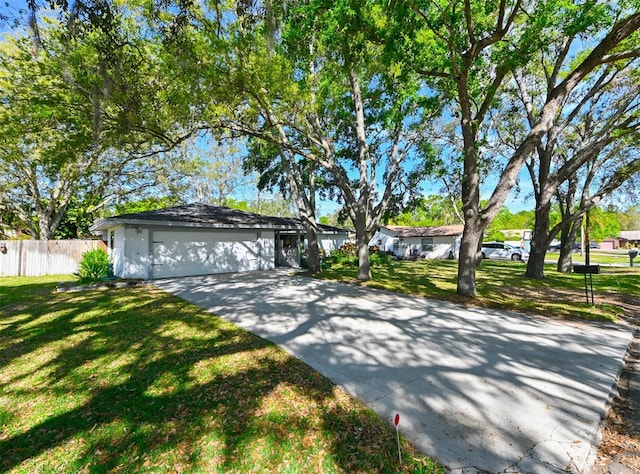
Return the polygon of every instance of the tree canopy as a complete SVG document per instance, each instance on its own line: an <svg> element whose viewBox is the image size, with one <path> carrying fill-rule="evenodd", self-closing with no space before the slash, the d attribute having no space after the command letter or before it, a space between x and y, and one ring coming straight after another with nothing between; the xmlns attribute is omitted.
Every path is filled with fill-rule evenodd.
<svg viewBox="0 0 640 474"><path fill-rule="evenodd" d="M563 0L431 0L181 1L30 1L31 36L11 34L3 44L0 126L7 138L0 148L8 177L0 177L0 203L36 235L49 237L70 207L92 211L135 191L164 189L185 199L225 200L240 178L240 159L226 161L231 167L220 175L204 152L194 153L201 132L214 139L248 140L241 149L243 170L259 173L259 187L276 190L295 203L310 237L310 265L316 268L317 199L336 199L355 227L359 249L360 279L370 279L368 241L383 220L437 222L465 221L458 271L458 294L473 297L482 236L501 225L505 202L526 168L532 177L536 199L536 248L545 249L550 237L552 199L559 201L561 214L574 223L610 191L638 176L636 134L638 97L637 74L640 17L638 0L571 2ZM419 198L421 182L427 179L446 183L446 215L436 216L430 198ZM59 7L58 22L38 13L41 4ZM560 194L580 198L579 203L560 200ZM141 192L135 199L152 197Z"/></svg>
<svg viewBox="0 0 640 474"><path fill-rule="evenodd" d="M0 207L18 220L33 238L51 239L72 205L77 218L93 215L102 208L133 193L142 193L156 184L160 174L169 171L160 154L163 150L170 149L192 134L189 122L189 109L184 107L185 102L172 99L178 96L179 84L164 67L171 64L157 60L163 53L159 45L149 40L134 19L123 14L111 19L114 24L108 35L99 30L71 37L58 21L49 19L39 27L37 40L21 30L7 35L0 45L0 128L3 138L0 148Z"/></svg>

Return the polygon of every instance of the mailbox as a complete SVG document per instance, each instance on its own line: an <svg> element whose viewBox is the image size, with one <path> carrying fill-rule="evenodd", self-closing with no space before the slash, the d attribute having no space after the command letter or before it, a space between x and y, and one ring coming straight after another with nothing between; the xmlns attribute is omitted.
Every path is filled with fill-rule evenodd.
<svg viewBox="0 0 640 474"><path fill-rule="evenodd" d="M574 265L574 273L585 274L599 274L600 272L600 265Z"/></svg>
<svg viewBox="0 0 640 474"><path fill-rule="evenodd" d="M638 255L638 248L632 248L630 249L629 249L628 253L630 260L630 266L633 267L633 261Z"/></svg>
<svg viewBox="0 0 640 474"><path fill-rule="evenodd" d="M585 293L587 305L590 302L589 297L589 286L591 290L591 304L594 305L593 285L592 274L600 274L600 265L574 265L574 273L584 274ZM589 285L587 281L587 275L589 275Z"/></svg>

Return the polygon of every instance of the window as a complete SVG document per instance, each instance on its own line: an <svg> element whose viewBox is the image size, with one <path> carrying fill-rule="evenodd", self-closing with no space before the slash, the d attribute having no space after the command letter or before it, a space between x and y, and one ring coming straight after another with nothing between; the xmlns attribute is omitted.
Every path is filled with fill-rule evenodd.
<svg viewBox="0 0 640 474"><path fill-rule="evenodd" d="M394 252L399 250L400 244L399 239L394 239L393 242L393 248Z"/></svg>
<svg viewBox="0 0 640 474"><path fill-rule="evenodd" d="M433 249L433 238L429 237L425 238L422 238L421 241L422 250L423 252L432 251Z"/></svg>

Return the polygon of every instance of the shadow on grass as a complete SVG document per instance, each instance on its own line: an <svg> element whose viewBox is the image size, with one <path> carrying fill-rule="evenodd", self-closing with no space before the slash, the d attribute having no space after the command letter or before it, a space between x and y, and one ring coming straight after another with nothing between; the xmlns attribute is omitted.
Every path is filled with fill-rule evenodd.
<svg viewBox="0 0 640 474"><path fill-rule="evenodd" d="M405 471L413 469L410 464L398 466L393 431L368 410L347 398L342 399L330 381L268 342L159 291L145 287L78 293L53 293L49 285L33 285L30 300L0 307L0 390L4 398L0 407L0 470L52 471L173 470L240 472L251 470L269 471L286 464L298 472L364 471L369 472Z"/></svg>
<svg viewBox="0 0 640 474"><path fill-rule="evenodd" d="M357 281L357 267L339 266L326 269L316 277L344 282L352 282L364 286L436 299L464 305L509 310L531 314L550 314L557 317L604 321L616 321L624 312L614 304L606 303L589 304L583 300L584 288L583 275L573 273L566 274L553 271L550 264L544 280L525 277L526 264L521 262L482 260L476 270L476 298L464 297L457 294L457 261L445 260L419 260L415 261L400 261L372 268L372 280L364 282ZM640 280L632 274L621 274L614 269L604 267L602 273L594 276L594 291L598 302L598 292L632 296L640 294Z"/></svg>
<svg viewBox="0 0 640 474"><path fill-rule="evenodd" d="M450 260L408 260L379 265L372 267L372 279L365 282L357 282L358 266L346 266L338 265L325 269L315 277L345 282L355 282L364 286L417 295L432 297L445 300L458 301L459 299L455 293L457 281L457 262Z"/></svg>

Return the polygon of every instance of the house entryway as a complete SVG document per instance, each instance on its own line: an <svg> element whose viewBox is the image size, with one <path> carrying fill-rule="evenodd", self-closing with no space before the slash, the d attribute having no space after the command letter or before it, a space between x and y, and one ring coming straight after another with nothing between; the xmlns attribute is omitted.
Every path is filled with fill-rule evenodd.
<svg viewBox="0 0 640 474"><path fill-rule="evenodd" d="M276 240L276 267L299 268L301 267L301 249L301 233L276 232L275 238Z"/></svg>

